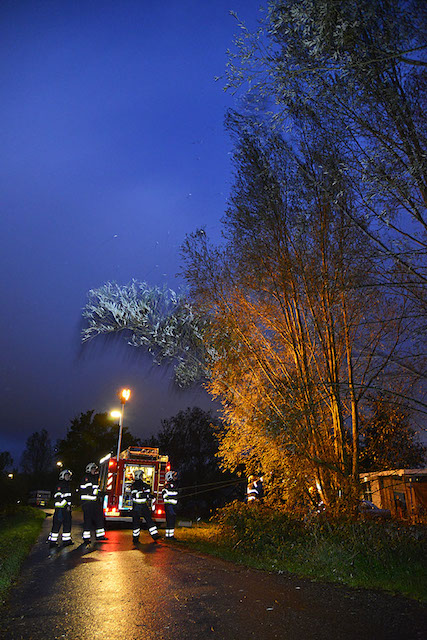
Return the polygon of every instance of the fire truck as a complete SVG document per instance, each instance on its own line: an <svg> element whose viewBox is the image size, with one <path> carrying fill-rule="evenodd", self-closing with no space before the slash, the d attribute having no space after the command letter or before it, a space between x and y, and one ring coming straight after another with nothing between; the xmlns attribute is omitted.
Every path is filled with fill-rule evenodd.
<svg viewBox="0 0 427 640"><path fill-rule="evenodd" d="M100 460L100 491L104 494L103 505L105 519L106 523L120 522L131 522L132 501L131 496L131 486L134 480L135 470L143 469L143 479L151 488L151 492L154 497L152 505L152 517L155 522L160 524L165 522L165 512L162 495L162 490L165 483L165 474L170 468L168 456L160 455L158 448L132 446L120 453L119 459L109 454Z"/></svg>

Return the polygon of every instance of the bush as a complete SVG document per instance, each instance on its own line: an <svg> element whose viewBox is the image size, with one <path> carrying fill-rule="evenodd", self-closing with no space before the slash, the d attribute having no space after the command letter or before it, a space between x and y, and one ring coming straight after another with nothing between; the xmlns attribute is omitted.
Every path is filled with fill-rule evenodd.
<svg viewBox="0 0 427 640"><path fill-rule="evenodd" d="M287 513L257 503L250 505L235 501L219 511L213 520L217 525L216 544L237 555L234 559L245 564L271 570L289 571L298 574L362 587L387 589L422 599L427 599L427 588L425 578L427 574L427 526L407 525L396 521L380 522L363 520L339 519L329 520L317 517L301 519Z"/></svg>
<svg viewBox="0 0 427 640"><path fill-rule="evenodd" d="M257 502L250 505L236 501L219 510L214 519L218 524L220 534L224 539L228 539L232 545L239 543L244 549L261 550L266 546L276 546L282 544L286 541L295 540L303 533L303 524L284 511L276 510Z"/></svg>

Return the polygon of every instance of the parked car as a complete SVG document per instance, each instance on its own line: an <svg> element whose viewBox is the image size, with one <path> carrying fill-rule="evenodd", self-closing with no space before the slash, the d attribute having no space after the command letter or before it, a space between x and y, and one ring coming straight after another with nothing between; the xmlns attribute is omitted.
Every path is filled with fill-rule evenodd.
<svg viewBox="0 0 427 640"><path fill-rule="evenodd" d="M362 500L359 505L359 512L363 517L375 519L391 519L391 513L389 509L382 509L376 506L373 502L366 500Z"/></svg>
<svg viewBox="0 0 427 640"><path fill-rule="evenodd" d="M46 490L33 490L35 491L30 491L28 499L28 504L37 507L43 507L47 506L49 501L51 497L51 492Z"/></svg>

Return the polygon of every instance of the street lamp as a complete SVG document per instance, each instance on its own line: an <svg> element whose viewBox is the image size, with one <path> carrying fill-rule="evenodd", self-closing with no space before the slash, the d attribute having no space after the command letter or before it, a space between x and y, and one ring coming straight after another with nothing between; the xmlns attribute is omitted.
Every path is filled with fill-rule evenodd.
<svg viewBox="0 0 427 640"><path fill-rule="evenodd" d="M128 389L122 389L119 395L121 402L122 406L120 411L113 411L110 413L111 417L119 417L119 433L117 449L117 460L119 459L122 436L123 426L124 408L125 404L129 399L132 392Z"/></svg>

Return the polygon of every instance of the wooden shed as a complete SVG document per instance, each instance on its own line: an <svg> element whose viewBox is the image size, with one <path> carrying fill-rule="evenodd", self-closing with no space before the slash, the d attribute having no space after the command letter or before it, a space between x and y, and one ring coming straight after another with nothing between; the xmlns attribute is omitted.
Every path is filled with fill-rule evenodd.
<svg viewBox="0 0 427 640"><path fill-rule="evenodd" d="M361 486L363 498L371 501L380 508L390 510L393 517L407 519L416 522L427 519L427 468L422 469L400 469L366 473L360 474Z"/></svg>

